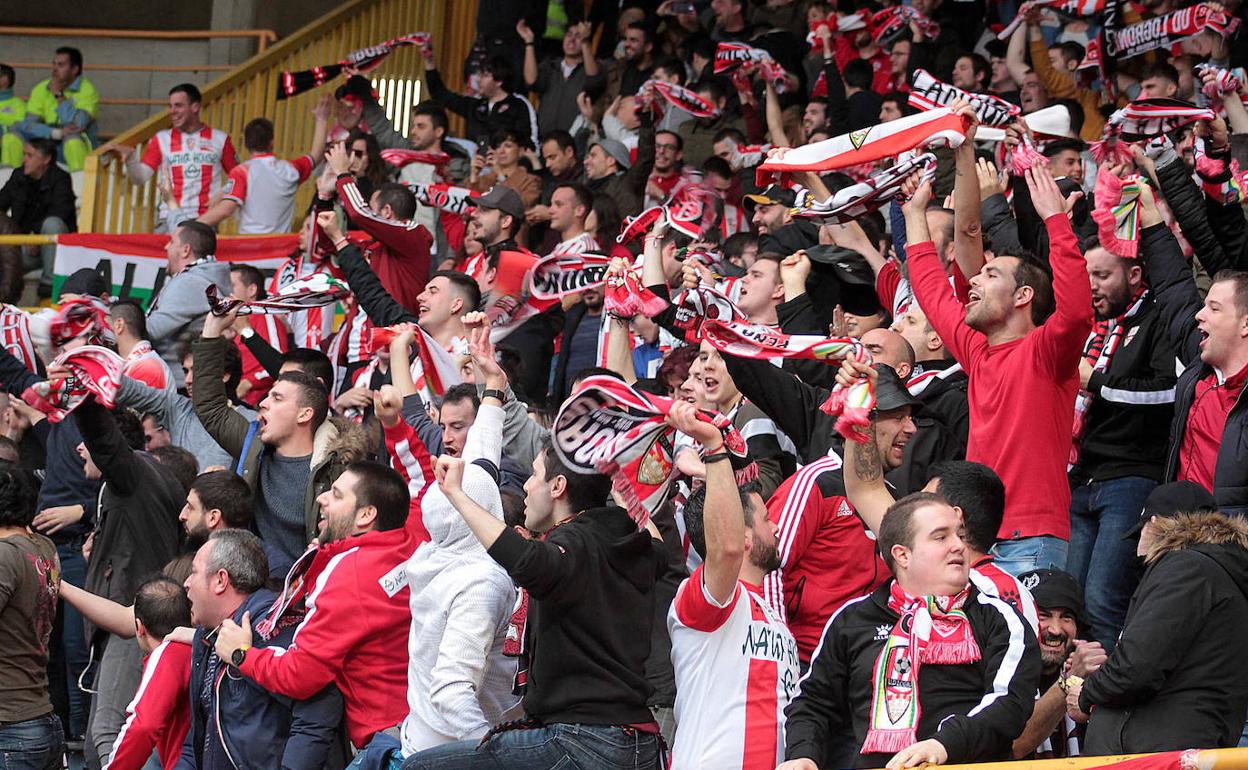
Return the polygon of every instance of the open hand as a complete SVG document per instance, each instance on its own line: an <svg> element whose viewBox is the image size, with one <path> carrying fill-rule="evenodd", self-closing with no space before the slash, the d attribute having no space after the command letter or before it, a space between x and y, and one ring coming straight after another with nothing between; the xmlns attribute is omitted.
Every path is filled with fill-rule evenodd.
<svg viewBox="0 0 1248 770"><path fill-rule="evenodd" d="M1043 219L1059 214L1066 215L1072 210L1074 205L1083 195L1082 191L1075 191L1068 197L1063 197L1057 184L1047 167L1042 164L1037 164L1026 171L1025 176L1037 214Z"/></svg>

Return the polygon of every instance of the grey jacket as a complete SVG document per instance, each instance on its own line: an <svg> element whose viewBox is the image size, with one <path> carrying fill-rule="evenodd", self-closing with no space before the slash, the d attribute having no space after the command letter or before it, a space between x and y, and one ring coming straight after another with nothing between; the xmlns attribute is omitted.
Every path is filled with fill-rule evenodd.
<svg viewBox="0 0 1248 770"><path fill-rule="evenodd" d="M194 264L183 271L167 279L160 293L152 302L147 319L147 331L154 348L169 366L177 382L183 377L178 351L181 342L197 338L202 330L204 317L210 311L205 291L208 285L215 284L223 297L232 293L229 264L210 260Z"/></svg>
<svg viewBox="0 0 1248 770"><path fill-rule="evenodd" d="M216 466L232 467L233 459L208 433L195 414L191 399L178 393L171 381L164 390L158 389L125 375L122 379L117 401L144 414L153 414L169 432L173 444L186 449L196 456L201 473L205 468ZM249 419L254 419L255 412L245 408L235 409Z"/></svg>

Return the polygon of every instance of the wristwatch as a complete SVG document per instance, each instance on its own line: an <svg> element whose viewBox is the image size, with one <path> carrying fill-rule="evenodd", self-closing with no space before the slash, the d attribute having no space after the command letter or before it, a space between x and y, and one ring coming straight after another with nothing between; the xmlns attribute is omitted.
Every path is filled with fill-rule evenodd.
<svg viewBox="0 0 1248 770"><path fill-rule="evenodd" d="M1059 680L1059 686L1063 692L1068 693L1071 687L1080 687L1084 682L1084 678L1076 675L1069 675Z"/></svg>
<svg viewBox="0 0 1248 770"><path fill-rule="evenodd" d="M496 398L500 403L505 404L507 400L506 392L504 390L494 389L484 389L481 394L481 398Z"/></svg>
<svg viewBox="0 0 1248 770"><path fill-rule="evenodd" d="M236 668L240 668L244 663L247 651L252 647L249 645L245 645L234 650L231 655L231 665Z"/></svg>

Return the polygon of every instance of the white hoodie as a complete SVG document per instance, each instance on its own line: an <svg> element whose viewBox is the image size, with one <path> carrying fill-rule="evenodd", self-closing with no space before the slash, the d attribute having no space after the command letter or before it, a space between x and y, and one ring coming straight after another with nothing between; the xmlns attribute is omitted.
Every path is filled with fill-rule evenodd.
<svg viewBox="0 0 1248 770"><path fill-rule="evenodd" d="M452 741L481 738L492 725L519 717L519 698L511 693L518 661L501 653L518 594L508 574L491 558L437 485L429 489L422 500L423 520L432 540L421 545L405 566L411 593L412 623L409 638L408 696L409 714L401 728L403 756ZM485 469L471 461L484 458L498 465L502 446L503 409L497 406L481 405L461 455L466 463L462 485L467 496L501 520L503 516L498 485Z"/></svg>

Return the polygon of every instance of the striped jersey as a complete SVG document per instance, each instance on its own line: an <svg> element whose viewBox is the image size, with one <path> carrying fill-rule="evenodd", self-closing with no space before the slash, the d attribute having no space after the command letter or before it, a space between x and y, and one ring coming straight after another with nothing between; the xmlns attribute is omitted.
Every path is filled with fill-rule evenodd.
<svg viewBox="0 0 1248 770"><path fill-rule="evenodd" d="M159 131L154 138L147 143L141 162L157 172L165 165L169 170L172 192L181 210L202 215L209 207L212 197L218 191L217 178L219 174L227 174L239 164L228 133L205 125L197 132L187 134L172 128Z"/></svg>
<svg viewBox="0 0 1248 770"><path fill-rule="evenodd" d="M784 711L797 688L800 672L796 642L786 626L761 596L761 588L739 580L733 597L722 607L708 591L703 580L703 567L699 567L679 588L668 617L677 694L674 709L678 729L672 751L672 770L704 768L755 770L771 770L784 761Z"/></svg>
<svg viewBox="0 0 1248 770"><path fill-rule="evenodd" d="M235 202L241 206L238 233L243 234L268 234L289 232L294 212L295 195L299 185L309 177L315 164L311 155L304 155L289 161L277 158L270 153L257 153L229 171L223 192L224 198Z"/></svg>
<svg viewBox="0 0 1248 770"><path fill-rule="evenodd" d="M1029 590L1014 576L995 564L992 556L986 556L970 568L970 581L980 592L1000 599L1017 611L1030 626L1035 634L1039 635L1039 623L1037 606Z"/></svg>

